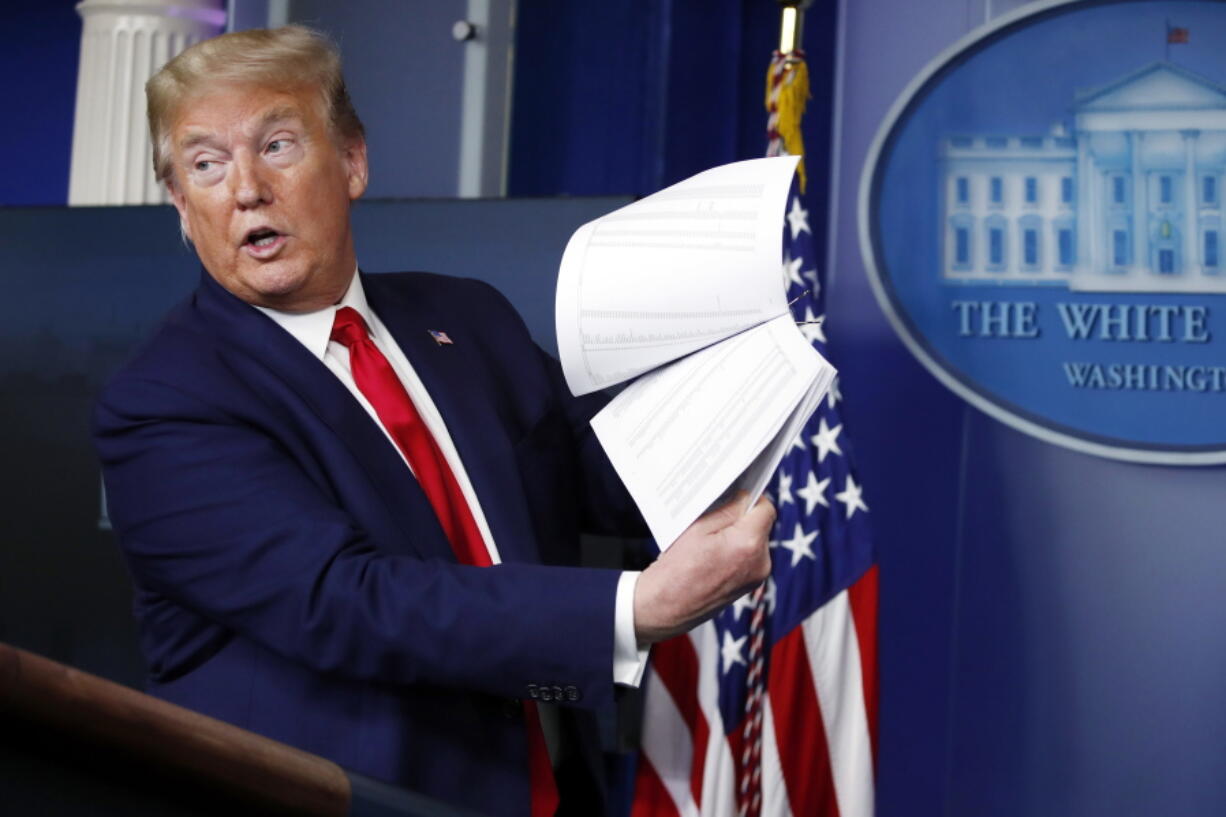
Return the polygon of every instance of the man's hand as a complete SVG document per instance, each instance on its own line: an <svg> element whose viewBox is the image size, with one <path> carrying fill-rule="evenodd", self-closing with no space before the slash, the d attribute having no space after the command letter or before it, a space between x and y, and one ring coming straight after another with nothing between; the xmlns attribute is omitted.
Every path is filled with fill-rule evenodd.
<svg viewBox="0 0 1226 817"><path fill-rule="evenodd" d="M640 576L635 590L634 609L636 635L640 646L657 642L690 630L765 580L771 568L768 544L769 532L776 516L774 506L763 496L747 514L741 515L747 498L743 493L731 502L699 518Z"/></svg>

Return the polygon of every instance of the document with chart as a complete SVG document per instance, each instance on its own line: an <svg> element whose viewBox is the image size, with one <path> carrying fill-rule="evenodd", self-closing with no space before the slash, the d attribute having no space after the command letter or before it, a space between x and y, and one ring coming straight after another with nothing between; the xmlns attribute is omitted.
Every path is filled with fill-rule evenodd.
<svg viewBox="0 0 1226 817"><path fill-rule="evenodd" d="M760 495L790 445L829 388L836 372L799 331L788 309L782 276L781 243L785 204L796 162L795 156L746 161L711 169L587 224L573 234L560 265L556 307L558 346L568 386L576 396L634 379L592 422L592 427L661 547L667 547L695 518L739 489L748 491L750 505Z"/></svg>

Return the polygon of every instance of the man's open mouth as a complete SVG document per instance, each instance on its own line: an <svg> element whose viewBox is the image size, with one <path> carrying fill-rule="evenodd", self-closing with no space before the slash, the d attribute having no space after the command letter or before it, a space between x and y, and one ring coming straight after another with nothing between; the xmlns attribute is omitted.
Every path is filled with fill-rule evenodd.
<svg viewBox="0 0 1226 817"><path fill-rule="evenodd" d="M244 244L256 247L266 247L272 245L281 234L272 229L264 228L259 228L249 232Z"/></svg>

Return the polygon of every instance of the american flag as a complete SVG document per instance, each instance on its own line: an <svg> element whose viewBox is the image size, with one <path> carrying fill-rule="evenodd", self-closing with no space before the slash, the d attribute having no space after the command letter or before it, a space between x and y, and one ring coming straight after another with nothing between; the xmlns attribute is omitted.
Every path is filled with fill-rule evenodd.
<svg viewBox="0 0 1226 817"><path fill-rule="evenodd" d="M869 528L869 509L853 464L851 446L840 414L841 396L838 380L785 457L771 485L779 516L772 534L772 574L760 592L745 597L693 632L655 646L644 685L644 719L632 817L670 817L674 815L798 817L868 817L873 814L877 697L876 638L877 580ZM808 213L795 186L789 198L783 241L783 277L800 327L823 356L827 354L823 325L824 300Z"/></svg>

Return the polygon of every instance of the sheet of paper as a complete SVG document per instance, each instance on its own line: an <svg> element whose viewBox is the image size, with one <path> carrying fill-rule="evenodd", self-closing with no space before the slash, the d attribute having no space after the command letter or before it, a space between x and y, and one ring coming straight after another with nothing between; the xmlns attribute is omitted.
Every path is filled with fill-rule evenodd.
<svg viewBox="0 0 1226 817"><path fill-rule="evenodd" d="M753 465L757 466L750 482L758 495L797 431L819 403L835 372L799 332L790 315L784 315L644 376L632 383L592 420L593 429L662 548L667 547Z"/></svg>
<svg viewBox="0 0 1226 817"><path fill-rule="evenodd" d="M762 494L779 465L808 420L817 409L828 392L836 373L835 369L822 358L824 365L807 393L776 436L725 492L729 496L743 490L750 495L750 506Z"/></svg>
<svg viewBox="0 0 1226 817"><path fill-rule="evenodd" d="M781 222L797 160L796 156L749 160L714 168L584 225L570 239L560 266L555 309L559 353L568 385L576 396L627 380L788 311L781 271Z"/></svg>

